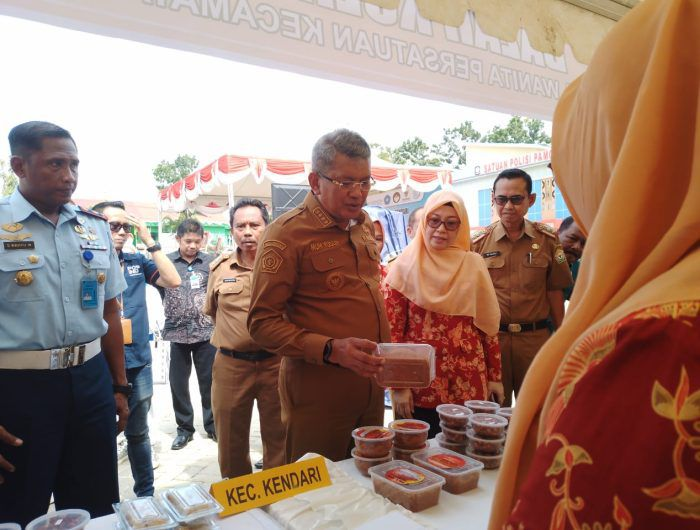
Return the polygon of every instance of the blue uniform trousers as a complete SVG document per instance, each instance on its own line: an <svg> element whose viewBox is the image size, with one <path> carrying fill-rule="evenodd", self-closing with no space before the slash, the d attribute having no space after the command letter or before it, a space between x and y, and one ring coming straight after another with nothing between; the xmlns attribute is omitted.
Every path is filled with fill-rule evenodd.
<svg viewBox="0 0 700 530"><path fill-rule="evenodd" d="M73 508L87 509L94 518L113 512L111 504L119 500L116 451L116 413L111 378L105 358L101 353L82 365L71 368L55 370L0 370L0 424L25 442L21 447L15 447L0 443L0 453L17 468L13 473L0 470L5 482L0 485L0 522L16 522L24 526L31 520L47 512L52 493L56 509Z"/></svg>

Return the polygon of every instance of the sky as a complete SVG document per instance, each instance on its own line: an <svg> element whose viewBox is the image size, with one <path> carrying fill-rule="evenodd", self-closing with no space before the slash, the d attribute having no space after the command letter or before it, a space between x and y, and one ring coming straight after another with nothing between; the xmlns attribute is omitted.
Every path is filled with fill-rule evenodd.
<svg viewBox="0 0 700 530"><path fill-rule="evenodd" d="M9 147L5 138L13 126L29 120L47 120L68 129L76 140L81 161L79 185L73 197L80 198L155 202L158 198L151 170L160 162L186 153L196 156L202 166L224 154L308 160L314 141L324 133L342 126L358 131L369 142L394 147L407 138L418 136L431 143L440 141L443 129L471 120L480 132L508 122L509 115L370 89L196 54L46 25L0 15L0 45L4 75L0 87L0 132L3 138L0 159L9 160Z"/></svg>

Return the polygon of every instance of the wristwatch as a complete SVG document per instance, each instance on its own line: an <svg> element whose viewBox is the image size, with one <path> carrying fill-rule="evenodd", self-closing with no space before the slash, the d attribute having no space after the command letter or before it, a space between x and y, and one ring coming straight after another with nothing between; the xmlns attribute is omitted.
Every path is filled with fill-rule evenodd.
<svg viewBox="0 0 700 530"><path fill-rule="evenodd" d="M323 354L323 360L324 364L328 364L336 366L338 366L338 364L331 361L330 357L332 353L332 345L333 339L329 339L326 343L324 347Z"/></svg>
<svg viewBox="0 0 700 530"><path fill-rule="evenodd" d="M154 252L162 250L161 244L159 242L155 242L152 246L146 248L146 250L150 253L154 253Z"/></svg>
<svg viewBox="0 0 700 530"><path fill-rule="evenodd" d="M120 393L126 396L127 398L130 397L133 391L133 384L131 383L127 383L127 385L112 385L113 387L113 393Z"/></svg>

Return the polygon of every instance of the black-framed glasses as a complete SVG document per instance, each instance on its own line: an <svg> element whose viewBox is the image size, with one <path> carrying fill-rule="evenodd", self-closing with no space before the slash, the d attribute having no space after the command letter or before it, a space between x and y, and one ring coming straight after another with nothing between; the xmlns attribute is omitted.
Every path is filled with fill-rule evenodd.
<svg viewBox="0 0 700 530"><path fill-rule="evenodd" d="M316 171L317 174L324 179L332 183L344 191L348 191L353 190L358 187L363 191L369 191L374 183L375 183L375 179L371 176L366 179L361 180L357 181L339 181L325 175L319 171Z"/></svg>
<svg viewBox="0 0 700 530"><path fill-rule="evenodd" d="M505 206L509 201L515 206L522 204L526 197L521 195L506 196L504 195L494 196L494 202L500 206Z"/></svg>
<svg viewBox="0 0 700 530"><path fill-rule="evenodd" d="M117 233L122 229L127 233L131 231L133 227L133 225L129 223L111 222L109 222L110 229L112 233Z"/></svg>
<svg viewBox="0 0 700 530"><path fill-rule="evenodd" d="M447 231L456 231L459 227L461 225L461 221L459 219L451 218L444 220L438 217L428 217L426 220L427 225L432 228L437 229L443 224Z"/></svg>

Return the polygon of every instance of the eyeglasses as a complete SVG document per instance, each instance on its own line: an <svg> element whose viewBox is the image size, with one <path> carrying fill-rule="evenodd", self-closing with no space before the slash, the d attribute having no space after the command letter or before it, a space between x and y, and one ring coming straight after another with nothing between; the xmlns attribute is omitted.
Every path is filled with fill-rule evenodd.
<svg viewBox="0 0 700 530"><path fill-rule="evenodd" d="M369 178L358 181L339 181L329 177L318 171L315 172L324 179L327 180L337 186L344 191L349 191L354 190L357 186L363 191L368 191L375 182L374 178L370 176Z"/></svg>
<svg viewBox="0 0 700 530"><path fill-rule="evenodd" d="M456 231L461 224L461 220L452 218L450 219L444 220L438 217L428 217L426 220L427 225L432 228L437 229L443 224L447 231Z"/></svg>
<svg viewBox="0 0 700 530"><path fill-rule="evenodd" d="M127 233L131 231L133 227L134 226L129 223L111 222L109 224L111 232L117 233L118 232L122 229Z"/></svg>
<svg viewBox="0 0 700 530"><path fill-rule="evenodd" d="M494 197L494 202L500 206L505 206L509 201L515 206L519 205L527 198L521 195L507 196L503 195L499 195Z"/></svg>

